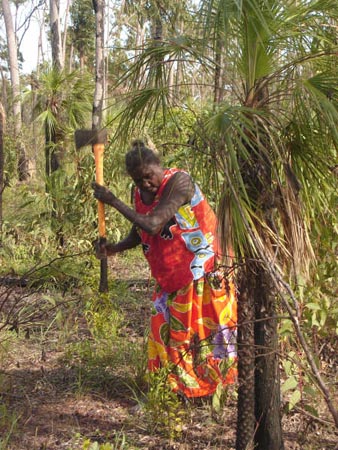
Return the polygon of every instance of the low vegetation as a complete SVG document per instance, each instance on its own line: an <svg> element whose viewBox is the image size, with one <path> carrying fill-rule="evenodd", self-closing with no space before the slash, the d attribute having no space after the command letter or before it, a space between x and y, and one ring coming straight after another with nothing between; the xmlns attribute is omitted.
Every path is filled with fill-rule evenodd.
<svg viewBox="0 0 338 450"><path fill-rule="evenodd" d="M0 252L1 265L0 312L0 449L16 450L37 449L99 450L152 448L157 449L233 449L235 444L236 422L236 385L215 395L213 399L185 403L166 387L166 371L150 377L146 370L146 343L152 283L140 249L111 258L109 264L109 290L107 294L98 293L99 267L92 251L91 240L95 233L95 227L80 222L79 229L88 229L87 235L75 233L67 238L67 246L60 248L49 227L41 203L42 195L32 188L29 195L36 199L34 211L16 194L23 186L7 188L6 201L6 215ZM283 427L286 449L336 449L337 435L331 418L307 368L302 350L294 336L290 321L281 314L279 331L282 368ZM327 239L322 246L323 256L316 272L315 283L304 286L299 294L303 325L308 339L316 352L318 365L333 393L337 382L337 365L336 328L338 312L334 302L334 246ZM125 232L124 225L119 225L121 235ZM40 220L32 221L33 213ZM20 210L20 217L13 213Z"/></svg>

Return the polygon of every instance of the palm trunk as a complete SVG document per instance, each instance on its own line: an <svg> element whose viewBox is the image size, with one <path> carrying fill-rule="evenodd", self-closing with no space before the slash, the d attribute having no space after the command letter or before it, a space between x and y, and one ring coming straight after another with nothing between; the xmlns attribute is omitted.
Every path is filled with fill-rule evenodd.
<svg viewBox="0 0 338 450"><path fill-rule="evenodd" d="M254 331L254 298L252 288L255 276L249 262L240 270L238 284L239 288L238 305L238 394L236 450L249 450L253 448L253 444L255 428L255 399L254 394L255 390L254 385L255 379L254 375L255 371L255 354Z"/></svg>
<svg viewBox="0 0 338 450"><path fill-rule="evenodd" d="M57 147L58 138L54 130L49 129L47 125L45 128L45 160L46 180L47 178L46 187L46 192L51 194L52 198L51 226L55 233L58 243L61 248L64 246L64 241L63 227L62 222L58 218L58 205L56 199L56 191L55 181L52 175L59 169L61 165L60 160L60 152Z"/></svg>
<svg viewBox="0 0 338 450"><path fill-rule="evenodd" d="M278 356L278 344L277 323L275 309L276 292L271 278L265 269L262 262L248 255L249 262L243 275L248 278L243 280L243 292L246 296L247 307L250 311L246 313L250 319L254 318L254 346L249 345L252 351L242 355L246 360L240 362L240 367L247 364L251 367L253 354L255 359L254 381L243 378L247 375L244 368L239 374L240 382L245 383L245 394L250 396L250 405L245 405L249 401L241 396L244 405L239 405L239 422L252 411L245 411L246 406L251 408L251 395L254 395L254 411L256 427L254 438L255 450L280 450L284 448L282 436L280 401L280 390ZM260 151L258 144L256 148L247 146L250 157L241 163L242 175L248 194L254 205L260 205L258 215L264 214L266 224L273 229L272 213L273 214L271 194L272 190L271 171L271 165L266 155ZM269 148L269 138L261 127L257 124L257 142L264 143L264 148ZM250 106L254 106L255 99L268 98L268 91L252 91L247 94L252 96ZM269 235L261 235L267 246L269 248ZM245 323L246 317L240 317L239 330ZM247 448L242 446L235 450L243 450ZM238 345L246 345L245 340ZM253 385L253 391L248 394ZM251 433L246 439L250 439Z"/></svg>
<svg viewBox="0 0 338 450"><path fill-rule="evenodd" d="M255 303L255 343L256 353L255 376L255 412L257 424L257 430L255 434L255 449L260 450L283 450L284 448L282 437L282 432L280 410L280 379L279 368L277 322L275 308L275 300L276 302L275 290L271 279L265 270L261 267L256 267L256 283L254 291Z"/></svg>
<svg viewBox="0 0 338 450"><path fill-rule="evenodd" d="M45 129L45 161L46 165L45 167L46 173L46 177L49 178L52 174L54 172L60 167L60 162L58 153L56 149L57 145L57 139L55 131L46 126ZM48 189L47 190L48 193Z"/></svg>

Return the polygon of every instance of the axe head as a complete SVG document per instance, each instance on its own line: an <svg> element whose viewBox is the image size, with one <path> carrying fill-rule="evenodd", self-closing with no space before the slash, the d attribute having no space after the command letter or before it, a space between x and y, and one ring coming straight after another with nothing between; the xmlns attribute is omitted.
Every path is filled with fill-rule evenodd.
<svg viewBox="0 0 338 450"><path fill-rule="evenodd" d="M106 144L107 140L107 131L106 129L96 130L87 130L83 129L85 130L76 130L75 133L75 139L76 149L80 149L82 147L90 145L93 146L96 144Z"/></svg>

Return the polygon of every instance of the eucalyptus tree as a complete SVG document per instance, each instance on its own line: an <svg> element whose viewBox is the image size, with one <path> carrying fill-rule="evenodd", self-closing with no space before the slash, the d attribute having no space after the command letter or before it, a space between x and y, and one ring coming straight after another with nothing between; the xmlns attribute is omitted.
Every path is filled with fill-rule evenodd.
<svg viewBox="0 0 338 450"><path fill-rule="evenodd" d="M93 9L93 4L92 0L88 0L82 1L78 0L74 0L70 8L70 12L71 24L69 28L69 33L72 47L74 47L75 53L72 58L73 59L78 58L80 70L82 71L93 63L95 51L95 15Z"/></svg>
<svg viewBox="0 0 338 450"><path fill-rule="evenodd" d="M93 100L92 117L92 130L98 131L102 128L106 87L105 72L104 38L105 34L104 20L105 14L105 0L93 0L93 5L95 13L95 88ZM108 292L108 268L107 257L100 260L100 283L99 288L100 292ZM100 155L96 153L96 167L99 163L102 163L102 171L103 169L103 151ZM98 210L104 217L104 205L99 203ZM106 236L99 236L104 241L106 240ZM104 181L96 178L98 182ZM103 172L99 176L103 178Z"/></svg>
<svg viewBox="0 0 338 450"><path fill-rule="evenodd" d="M51 47L52 53L52 63L60 72L64 66L65 59L64 59L62 38L60 20L60 7L59 0L49 0L50 8L49 14L50 24Z"/></svg>
<svg viewBox="0 0 338 450"><path fill-rule="evenodd" d="M328 167L334 165L338 140L337 66L336 61L337 44L333 25L337 19L336 1L330 0L306 1L248 0L205 0L200 3L201 30L198 37L173 35L157 44L149 43L122 81L128 80L131 86L127 104L120 114L120 137L159 120L160 113L164 124L173 116L173 107L187 105L188 95L172 98L168 85L169 61L176 58L185 63L185 74L200 74L194 81L207 80L203 95L209 95L207 102L199 103L199 97L189 104L197 118L191 141L193 156L204 155L205 167L214 166L214 173L223 183L219 187L220 202L218 211L224 256L228 254L229 242L233 243L238 265L239 301L239 380L237 450L253 447L263 450L283 449L280 410L278 345L276 308L279 300L289 316L305 354L313 376L337 425L338 416L327 387L318 370L300 326L301 315L292 289L287 281L297 284L298 275L306 275L314 257L309 235L321 211L328 211L326 191L331 176Z"/></svg>
<svg viewBox="0 0 338 450"><path fill-rule="evenodd" d="M29 168L28 159L21 134L22 130L21 105L21 93L19 69L18 56L18 49L16 32L15 32L9 0L2 0L2 7L6 30L7 43L8 49L9 67L11 80L12 96L13 123L14 125L14 135L16 143L18 158L18 170L19 180L23 181L29 178Z"/></svg>
<svg viewBox="0 0 338 450"><path fill-rule="evenodd" d="M2 242L2 235L3 213L3 193L5 184L4 183L4 142L3 142L5 126L5 111L1 102L0 103L0 245Z"/></svg>
<svg viewBox="0 0 338 450"><path fill-rule="evenodd" d="M155 46L161 46L163 42L174 36L179 36L183 31L185 22L190 18L190 29L192 23L190 9L192 9L191 2L186 0L179 2L173 2L169 0L145 0L140 2L125 1L121 14L121 18L128 16L126 25L129 30L126 46L129 50L128 54L138 57L143 50L148 47L150 42ZM174 59L165 62L163 69L167 77L167 83L172 93L175 93L180 72L180 59ZM160 52L156 56L158 61L154 66L153 73L160 70L162 62Z"/></svg>

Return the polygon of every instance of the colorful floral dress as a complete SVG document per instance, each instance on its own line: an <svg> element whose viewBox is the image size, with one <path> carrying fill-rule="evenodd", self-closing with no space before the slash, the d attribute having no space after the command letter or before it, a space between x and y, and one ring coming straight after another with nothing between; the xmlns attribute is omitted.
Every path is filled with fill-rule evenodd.
<svg viewBox="0 0 338 450"><path fill-rule="evenodd" d="M190 202L180 207L174 216L157 235L150 235L139 229L144 254L149 263L152 274L157 283L154 293L150 332L148 343L148 369L154 371L161 367L166 367L170 369L169 381L174 391L181 393L188 397L199 397L213 394L220 383L227 384L235 381L237 372L235 367L236 355L236 332L237 314L235 286L231 279L225 278L215 267L215 261L218 250L216 236L217 221L214 213L196 183L195 192ZM152 205L146 205L142 201L139 189L135 189L135 208L138 213L147 214L158 204L164 188L171 177L180 170L177 169L165 169L164 178Z"/></svg>

